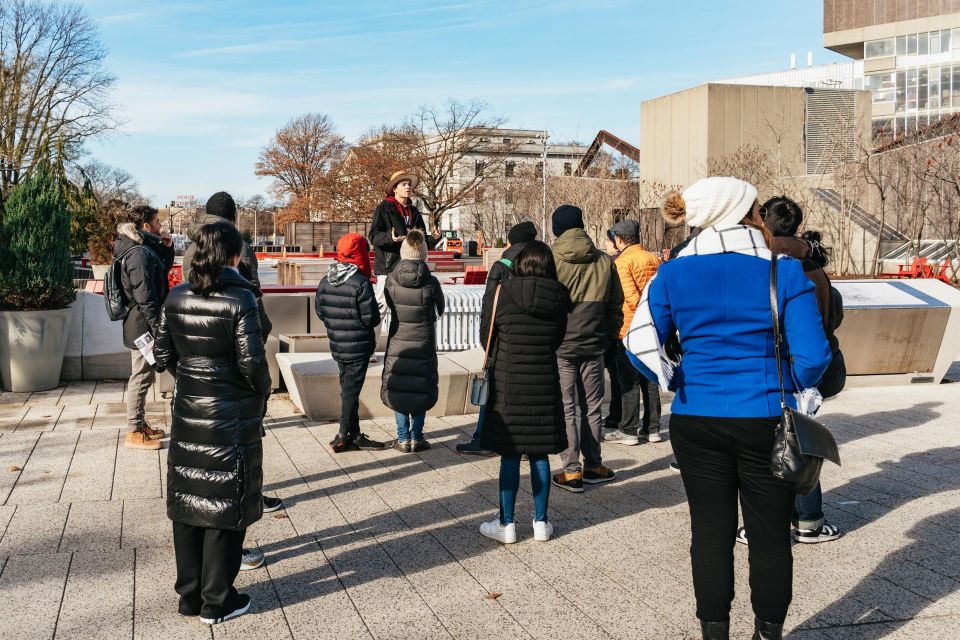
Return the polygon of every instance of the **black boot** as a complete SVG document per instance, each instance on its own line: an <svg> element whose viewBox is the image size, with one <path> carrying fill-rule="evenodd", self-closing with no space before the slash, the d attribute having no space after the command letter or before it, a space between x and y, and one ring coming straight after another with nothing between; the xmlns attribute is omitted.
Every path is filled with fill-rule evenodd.
<svg viewBox="0 0 960 640"><path fill-rule="evenodd" d="M700 620L702 635L702 640L729 640L729 621L717 622L711 622Z"/></svg>
<svg viewBox="0 0 960 640"><path fill-rule="evenodd" d="M755 631L752 640L783 640L783 624L777 624L765 622L757 618L755 621Z"/></svg>

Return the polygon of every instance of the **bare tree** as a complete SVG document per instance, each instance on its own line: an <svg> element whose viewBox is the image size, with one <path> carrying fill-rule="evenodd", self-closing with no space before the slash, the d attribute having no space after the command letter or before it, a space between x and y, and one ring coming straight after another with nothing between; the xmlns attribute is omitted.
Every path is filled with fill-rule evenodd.
<svg viewBox="0 0 960 640"><path fill-rule="evenodd" d="M82 184L88 179L98 202L103 207L116 205L123 206L135 206L146 203L145 197L140 193L138 184L134 176L124 169L119 167L115 167L96 159L92 159L77 166L72 172L71 178L78 184Z"/></svg>
<svg viewBox="0 0 960 640"><path fill-rule="evenodd" d="M332 182L331 169L341 161L347 146L345 141L337 132L331 119L324 114L308 113L295 118L276 132L269 144L261 150L255 169L256 175L273 178L272 192L277 198L287 200L299 215L306 215L308 219L318 218L331 197Z"/></svg>
<svg viewBox="0 0 960 640"><path fill-rule="evenodd" d="M417 195L423 205L424 212L431 216L434 227L438 226L444 212L454 208L472 204L479 188L488 178L504 173L509 153L516 148L517 143L494 137L495 129L503 125L504 119L488 114L488 107L482 102L462 103L452 100L442 107L423 106L405 122L399 134L412 142L410 165L419 177Z"/></svg>
<svg viewBox="0 0 960 640"><path fill-rule="evenodd" d="M102 66L107 51L101 44L96 26L82 6L31 0L5 0L0 6L0 194L5 199L10 188L26 178L40 160L47 158L62 163L61 154L75 152L84 141L118 126L107 94L116 81Z"/></svg>
<svg viewBox="0 0 960 640"><path fill-rule="evenodd" d="M333 190L336 204L328 219L336 221L348 221L367 220L385 195L385 187L393 173L399 170L414 170L414 138L402 128L384 126L372 130L363 135L357 143L349 148L342 160L332 172L335 176L336 186Z"/></svg>

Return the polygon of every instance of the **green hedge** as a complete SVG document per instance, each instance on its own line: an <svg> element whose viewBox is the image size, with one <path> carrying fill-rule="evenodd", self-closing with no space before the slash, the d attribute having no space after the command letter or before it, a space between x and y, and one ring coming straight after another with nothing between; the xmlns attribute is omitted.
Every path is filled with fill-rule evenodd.
<svg viewBox="0 0 960 640"><path fill-rule="evenodd" d="M5 204L0 223L0 309L22 311L61 309L70 305L75 299L76 294L73 282L73 266L71 260L71 218L64 192L48 168L41 166L25 181L12 190Z"/></svg>

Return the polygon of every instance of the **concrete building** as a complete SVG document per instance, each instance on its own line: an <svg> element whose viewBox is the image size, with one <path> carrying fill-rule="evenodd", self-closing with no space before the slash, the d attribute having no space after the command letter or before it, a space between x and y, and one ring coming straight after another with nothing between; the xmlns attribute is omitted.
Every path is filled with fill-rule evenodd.
<svg viewBox="0 0 960 640"><path fill-rule="evenodd" d="M960 0L824 0L824 46L863 63L863 87L873 94L873 130L875 135L897 135L915 130L940 118L960 111Z"/></svg>
<svg viewBox="0 0 960 640"><path fill-rule="evenodd" d="M774 155L781 173L787 175L827 175L837 166L854 159L859 148L869 146L871 95L862 91L722 84L710 83L644 102L641 107L640 179L669 185L686 186L709 174L710 168L744 148L752 147Z"/></svg>

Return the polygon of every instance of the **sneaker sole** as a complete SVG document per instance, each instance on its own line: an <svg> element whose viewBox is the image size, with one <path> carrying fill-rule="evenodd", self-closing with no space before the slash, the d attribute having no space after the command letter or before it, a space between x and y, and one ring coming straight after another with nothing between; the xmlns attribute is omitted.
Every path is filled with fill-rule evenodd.
<svg viewBox="0 0 960 640"><path fill-rule="evenodd" d="M255 570L261 568L265 564L265 560L258 564L254 566L255 565L249 565L241 564L239 571L248 571Z"/></svg>
<svg viewBox="0 0 960 640"><path fill-rule="evenodd" d="M836 540L843 536L842 534L834 536L801 537L796 534L793 537L796 542L802 544L816 544L828 542Z"/></svg>
<svg viewBox="0 0 960 640"><path fill-rule="evenodd" d="M608 478L603 478L591 479L583 478L583 482L587 484L600 484L613 481L617 478L615 476Z"/></svg>
<svg viewBox="0 0 960 640"><path fill-rule="evenodd" d="M568 485L562 484L552 479L552 484L557 487L574 493L584 493L584 487L572 487Z"/></svg>
<svg viewBox="0 0 960 640"><path fill-rule="evenodd" d="M252 599L243 607L227 614L225 616L218 618L205 618L201 616L199 619L203 624L213 625L221 623L240 616L248 612L252 603Z"/></svg>
<svg viewBox="0 0 960 640"><path fill-rule="evenodd" d="M284 507L283 506L282 504L275 507L269 508L265 508L263 509L263 513L272 513L280 510Z"/></svg>
<svg viewBox="0 0 960 640"><path fill-rule="evenodd" d="M623 439L621 440L602 440L602 442L610 444L616 444L626 446L636 446L640 444L640 439Z"/></svg>
<svg viewBox="0 0 960 640"><path fill-rule="evenodd" d="M512 539L507 539L505 540L487 533L481 529L480 534L487 538L495 541L502 544L513 544L517 542L515 535Z"/></svg>

